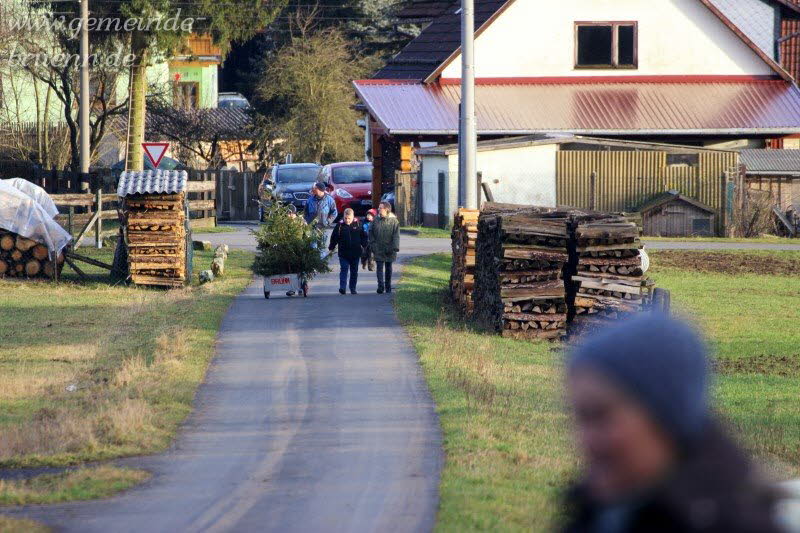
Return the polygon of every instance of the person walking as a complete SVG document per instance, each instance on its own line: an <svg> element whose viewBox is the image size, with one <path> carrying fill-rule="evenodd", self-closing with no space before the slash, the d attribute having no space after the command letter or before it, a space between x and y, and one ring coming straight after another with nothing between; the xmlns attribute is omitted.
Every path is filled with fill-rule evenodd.
<svg viewBox="0 0 800 533"><path fill-rule="evenodd" d="M331 234L329 249L332 253L338 246L338 251L340 266L340 284L339 293L344 295L348 286L348 273L349 275L349 287L351 294L357 294L357 285L359 261L367 242L367 237L360 222L355 218L353 209L347 208L344 212L342 221L335 226Z"/></svg>
<svg viewBox="0 0 800 533"><path fill-rule="evenodd" d="M369 241L377 266L378 294L385 292L392 293L392 267L399 251L399 221L391 210L391 205L387 202L381 202L378 207L378 215L371 225L369 235Z"/></svg>
<svg viewBox="0 0 800 533"><path fill-rule="evenodd" d="M732 440L714 416L709 397L710 365L705 344L690 325L661 314L643 314L614 326L586 340L571 353L567 360L566 379L569 402L573 412L585 473L583 480L568 492L566 516L572 520L563 530L569 533L708 532L770 533L783 531L776 514L776 505L781 495L760 478L751 460Z"/></svg>
<svg viewBox="0 0 800 533"><path fill-rule="evenodd" d="M305 206L303 215L306 222L318 229L330 228L338 217L338 212L335 201L327 192L325 184L321 182L316 182L311 191L311 196Z"/></svg>
<svg viewBox="0 0 800 533"><path fill-rule="evenodd" d="M362 269L367 269L370 271L374 271L375 267L375 263L368 237L370 228L377 214L376 209L370 209L366 214L364 218L363 227L368 239L367 246L366 246L362 255L361 262Z"/></svg>

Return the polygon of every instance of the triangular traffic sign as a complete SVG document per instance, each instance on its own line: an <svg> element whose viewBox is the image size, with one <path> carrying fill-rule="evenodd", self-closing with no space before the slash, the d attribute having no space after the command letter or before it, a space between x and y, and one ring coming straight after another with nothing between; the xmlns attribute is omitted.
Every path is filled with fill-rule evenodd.
<svg viewBox="0 0 800 533"><path fill-rule="evenodd" d="M166 153L170 143L162 142L144 142L142 146L146 155L150 160L153 165L153 167L157 169L160 162Z"/></svg>

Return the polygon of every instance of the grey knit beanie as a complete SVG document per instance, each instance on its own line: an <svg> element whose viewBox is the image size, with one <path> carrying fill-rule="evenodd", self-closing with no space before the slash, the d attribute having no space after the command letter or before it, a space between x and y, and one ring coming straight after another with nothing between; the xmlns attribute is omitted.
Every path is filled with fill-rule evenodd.
<svg viewBox="0 0 800 533"><path fill-rule="evenodd" d="M616 383L652 414L654 419L681 445L689 446L700 436L709 418L709 363L705 344L697 332L684 322L664 315L647 313L614 325L588 338L570 353L567 364L568 372L588 366Z"/></svg>

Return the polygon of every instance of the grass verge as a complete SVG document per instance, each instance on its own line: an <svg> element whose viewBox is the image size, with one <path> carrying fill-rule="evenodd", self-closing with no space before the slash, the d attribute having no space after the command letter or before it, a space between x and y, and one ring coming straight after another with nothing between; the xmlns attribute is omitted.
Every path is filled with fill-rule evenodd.
<svg viewBox="0 0 800 533"><path fill-rule="evenodd" d="M0 533L49 533L51 529L41 524L31 520L14 518L8 516L0 515Z"/></svg>
<svg viewBox="0 0 800 533"><path fill-rule="evenodd" d="M107 498L149 478L149 474L145 471L123 468L117 468L109 466L80 469L57 474L40 475L29 479L6 481L0 480L0 505L17 505L46 504L70 501Z"/></svg>
<svg viewBox="0 0 800 533"><path fill-rule="evenodd" d="M230 233L237 231L237 227L222 225L216 226L200 227L193 230L193 234L199 235L204 234Z"/></svg>
<svg viewBox="0 0 800 533"><path fill-rule="evenodd" d="M416 232L416 237L431 238L442 238L451 239L451 231L448 229L435 228L419 226L408 226L401 229L411 232Z"/></svg>
<svg viewBox="0 0 800 533"><path fill-rule="evenodd" d="M81 264L91 279L80 285L66 267L62 282L57 285L47 282L0 281L0 394L0 467L60 466L154 452L167 448L180 423L190 411L194 395L212 356L217 329L231 301L252 279L250 268L253 256L250 252L231 251L226 266L226 275L209 284L168 291L110 284L105 271ZM195 252L195 272L210 265L213 252ZM80 252L111 263L112 250L86 248Z"/></svg>
<svg viewBox="0 0 800 533"><path fill-rule="evenodd" d="M441 496L437 527L441 531L536 531L549 529L560 519L559 494L576 472L577 464L571 441L569 420L562 401L561 353L557 345L516 341L473 331L451 312L446 294L450 265L448 254L419 258L404 268L402 286L396 297L397 312L417 350L442 423L446 460L440 487ZM715 351L719 373L715 393L718 406L754 454L774 476L784 479L800 475L800 408L795 400L800 396L800 355L797 351L800 339L796 326L800 318L800 306L796 306L800 292L797 275L717 272L710 266L727 259L704 251L709 269L703 268L696 258L686 265L671 257L672 251L654 251L651 274L659 286L671 289L673 306L678 312L695 317L708 336ZM800 261L800 252L770 252L754 254L760 262L766 256L782 261ZM658 267L660 261L671 266Z"/></svg>
<svg viewBox="0 0 800 533"><path fill-rule="evenodd" d="M406 327L417 350L442 423L446 459L440 487L440 505L437 528L441 531L540 531L550 529L558 514L557 499L560 491L574 472L576 464L572 453L567 415L561 402L560 353L549 343L530 344L471 331L448 309L446 293L450 264L449 255L435 255L418 259L404 268L402 286L396 297L397 315Z"/></svg>

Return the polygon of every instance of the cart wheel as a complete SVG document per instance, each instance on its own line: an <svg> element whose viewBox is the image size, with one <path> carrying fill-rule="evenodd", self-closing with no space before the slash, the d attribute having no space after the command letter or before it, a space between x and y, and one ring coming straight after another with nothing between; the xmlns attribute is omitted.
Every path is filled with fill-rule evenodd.
<svg viewBox="0 0 800 533"><path fill-rule="evenodd" d="M303 293L303 297L307 297L308 295L308 285L307 283L303 283L302 288Z"/></svg>
<svg viewBox="0 0 800 533"><path fill-rule="evenodd" d="M652 303L654 310L664 313L668 314L670 312L671 302L671 296L669 291L665 289L661 288L656 288L653 292Z"/></svg>
<svg viewBox="0 0 800 533"><path fill-rule="evenodd" d="M264 291L264 295L265 299L269 299L270 297L270 292L268 291Z"/></svg>

